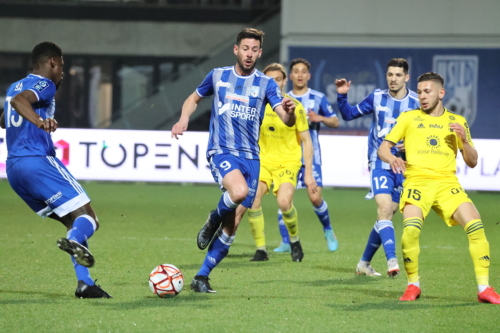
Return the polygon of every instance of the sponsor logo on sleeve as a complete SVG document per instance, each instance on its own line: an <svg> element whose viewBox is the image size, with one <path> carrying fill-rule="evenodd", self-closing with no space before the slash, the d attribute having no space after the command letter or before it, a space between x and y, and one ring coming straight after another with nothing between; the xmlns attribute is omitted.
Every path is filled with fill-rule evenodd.
<svg viewBox="0 0 500 333"><path fill-rule="evenodd" d="M42 92L43 91L49 86L48 82L44 80L40 80L35 84L33 88L37 90L38 92Z"/></svg>

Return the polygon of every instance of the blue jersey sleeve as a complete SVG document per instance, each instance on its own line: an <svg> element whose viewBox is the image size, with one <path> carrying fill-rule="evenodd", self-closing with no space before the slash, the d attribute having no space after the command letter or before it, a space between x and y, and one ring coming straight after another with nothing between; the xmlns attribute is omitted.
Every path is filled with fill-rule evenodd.
<svg viewBox="0 0 500 333"><path fill-rule="evenodd" d="M273 110L278 106L282 104L282 99L283 99L280 88L278 86L274 80L275 79L270 79L266 89L266 97L267 101L271 106Z"/></svg>
<svg viewBox="0 0 500 333"><path fill-rule="evenodd" d="M342 116L343 120L348 121L361 117L365 115L373 112L373 108L374 94L372 93L366 97L363 101L358 104L354 106L349 105L347 98L347 94L337 94L337 103Z"/></svg>
<svg viewBox="0 0 500 333"><path fill-rule="evenodd" d="M327 99L326 96L323 96L321 100L321 102L319 110L319 114L327 118L336 117L336 114Z"/></svg>
<svg viewBox="0 0 500 333"><path fill-rule="evenodd" d="M214 94L213 79L213 70L207 74L207 75L201 84L197 87L196 92L200 97L206 97L210 96Z"/></svg>
<svg viewBox="0 0 500 333"><path fill-rule="evenodd" d="M52 103L57 89L54 83L50 80L45 78L41 78L40 80L34 82L25 89L32 91L36 96L39 103L43 105L47 105Z"/></svg>

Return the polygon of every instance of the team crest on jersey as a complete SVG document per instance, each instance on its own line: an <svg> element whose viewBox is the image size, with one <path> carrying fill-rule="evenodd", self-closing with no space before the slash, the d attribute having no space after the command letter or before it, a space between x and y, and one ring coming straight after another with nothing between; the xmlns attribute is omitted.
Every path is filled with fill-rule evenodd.
<svg viewBox="0 0 500 333"><path fill-rule="evenodd" d="M438 73L443 76L445 83L446 94L443 99L443 103L446 108L455 113L464 116L473 125L477 112L478 80L478 56L472 55L436 55L433 59L433 71Z"/></svg>
<svg viewBox="0 0 500 333"><path fill-rule="evenodd" d="M42 92L44 90L49 86L48 82L47 82L43 80L39 80L34 86L34 87L38 92Z"/></svg>
<svg viewBox="0 0 500 333"><path fill-rule="evenodd" d="M451 115L449 117L450 120L455 120L455 117Z"/></svg>
<svg viewBox="0 0 500 333"><path fill-rule="evenodd" d="M255 98L259 96L260 88L261 87L256 86L252 86L251 92L251 96Z"/></svg>
<svg viewBox="0 0 500 333"><path fill-rule="evenodd" d="M309 109L313 110L315 106L315 101L313 100L309 100L308 103L308 109Z"/></svg>
<svg viewBox="0 0 500 333"><path fill-rule="evenodd" d="M23 86L23 84L24 83L21 82L17 83L15 88L14 91L21 91Z"/></svg>

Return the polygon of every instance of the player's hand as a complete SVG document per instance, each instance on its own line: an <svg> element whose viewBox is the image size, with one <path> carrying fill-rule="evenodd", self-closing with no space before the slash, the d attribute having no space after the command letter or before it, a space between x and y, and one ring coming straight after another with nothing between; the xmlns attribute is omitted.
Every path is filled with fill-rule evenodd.
<svg viewBox="0 0 500 333"><path fill-rule="evenodd" d="M183 135L183 132L187 130L188 126L188 120L182 118L172 127L171 134L171 138L179 139L178 138L178 136Z"/></svg>
<svg viewBox="0 0 500 333"><path fill-rule="evenodd" d="M335 80L335 84L337 88L337 93L342 94L347 94L350 88L351 82L352 81L348 81L344 78L337 80Z"/></svg>
<svg viewBox="0 0 500 333"><path fill-rule="evenodd" d="M307 115L309 121L314 122L322 122L324 117L319 115L313 111L309 109Z"/></svg>
<svg viewBox="0 0 500 333"><path fill-rule="evenodd" d="M390 164L391 168L394 173L399 174L404 173L404 172L406 169L406 162L402 159L398 157L396 157Z"/></svg>
<svg viewBox="0 0 500 333"><path fill-rule="evenodd" d="M58 127L58 124L56 120L51 118L44 119L40 118L40 120L38 124L37 123L37 127L43 130L48 133L55 132Z"/></svg>
<svg viewBox="0 0 500 333"><path fill-rule="evenodd" d="M317 192L317 185L316 181L312 175L313 174L306 173L304 179L305 184L309 193L313 194Z"/></svg>
<svg viewBox="0 0 500 333"><path fill-rule="evenodd" d="M405 152L405 148L404 143L400 143L402 144L398 144L395 146L398 151L401 152Z"/></svg>
<svg viewBox="0 0 500 333"><path fill-rule="evenodd" d="M449 125L451 130L456 133L459 138L462 142L466 142L467 140L467 139L464 127L461 124L457 123L453 123Z"/></svg>
<svg viewBox="0 0 500 333"><path fill-rule="evenodd" d="M290 114L294 113L295 109L295 103L290 99L285 97L284 99L283 97L282 104L283 109L286 113Z"/></svg>

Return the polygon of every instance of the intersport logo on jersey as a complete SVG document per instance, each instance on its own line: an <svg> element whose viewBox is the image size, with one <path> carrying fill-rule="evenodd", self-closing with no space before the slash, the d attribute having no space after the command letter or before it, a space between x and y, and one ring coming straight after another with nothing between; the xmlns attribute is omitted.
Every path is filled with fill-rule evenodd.
<svg viewBox="0 0 500 333"><path fill-rule="evenodd" d="M229 111L231 118L239 118L243 120L254 121L257 115L257 109L249 106L235 104L231 102L223 104L219 101L219 107L218 114L221 115Z"/></svg>

